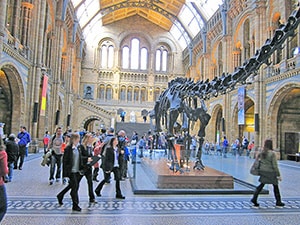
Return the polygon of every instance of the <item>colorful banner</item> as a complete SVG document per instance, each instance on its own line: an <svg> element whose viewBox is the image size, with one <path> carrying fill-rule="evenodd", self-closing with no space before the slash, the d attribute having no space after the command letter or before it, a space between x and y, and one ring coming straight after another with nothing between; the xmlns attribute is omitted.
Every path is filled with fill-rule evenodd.
<svg viewBox="0 0 300 225"><path fill-rule="evenodd" d="M42 96L41 107L40 115L43 116L45 116L46 106L46 99L48 84L48 76L44 75L43 78Z"/></svg>
<svg viewBox="0 0 300 225"><path fill-rule="evenodd" d="M245 87L240 87L238 90L238 101L237 99L238 107L238 124L240 125L244 125L245 123L245 111L244 107L245 95Z"/></svg>

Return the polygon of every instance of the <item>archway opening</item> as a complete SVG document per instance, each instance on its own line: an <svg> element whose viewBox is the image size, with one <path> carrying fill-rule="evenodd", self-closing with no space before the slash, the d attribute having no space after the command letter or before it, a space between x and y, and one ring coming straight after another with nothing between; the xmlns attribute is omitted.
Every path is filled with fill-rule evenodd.
<svg viewBox="0 0 300 225"><path fill-rule="evenodd" d="M89 119L85 121L83 128L87 131L92 132L98 132L102 129L106 127L105 126L103 122L104 121L102 121L97 118L89 118Z"/></svg>
<svg viewBox="0 0 300 225"><path fill-rule="evenodd" d="M281 156L289 154L294 154L299 152L300 150L299 142L300 136L300 88L293 88L289 92L285 94L284 98L282 100L278 110L277 119L278 123L277 125L279 138L278 136L280 151L281 149Z"/></svg>

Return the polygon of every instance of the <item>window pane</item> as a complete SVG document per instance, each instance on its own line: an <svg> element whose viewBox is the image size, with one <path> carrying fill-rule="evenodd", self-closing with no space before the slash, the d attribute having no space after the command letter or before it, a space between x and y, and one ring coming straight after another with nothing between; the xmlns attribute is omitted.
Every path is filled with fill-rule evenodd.
<svg viewBox="0 0 300 225"><path fill-rule="evenodd" d="M112 98L112 87L110 86L108 86L106 90L106 98L107 100L111 100Z"/></svg>
<svg viewBox="0 0 300 225"><path fill-rule="evenodd" d="M135 88L134 91L134 101L139 101L139 88Z"/></svg>
<svg viewBox="0 0 300 225"><path fill-rule="evenodd" d="M109 46L108 51L108 68L113 68L114 60L114 48L113 46Z"/></svg>
<svg viewBox="0 0 300 225"><path fill-rule="evenodd" d="M123 46L122 61L122 68L124 69L128 69L129 67L129 47L125 46L124 48Z"/></svg>
<svg viewBox="0 0 300 225"><path fill-rule="evenodd" d="M127 93L127 101L132 101L132 87L129 87Z"/></svg>
<svg viewBox="0 0 300 225"><path fill-rule="evenodd" d="M148 52L146 48L142 48L141 51L141 70L146 70L147 68Z"/></svg>
<svg viewBox="0 0 300 225"><path fill-rule="evenodd" d="M102 85L100 86L99 95L99 99L104 99L105 94L104 93L104 86Z"/></svg>
<svg viewBox="0 0 300 225"><path fill-rule="evenodd" d="M156 60L155 67L156 71L160 71L161 65L161 52L162 51L158 50L156 52Z"/></svg>
<svg viewBox="0 0 300 225"><path fill-rule="evenodd" d="M141 101L144 102L146 101L146 90L147 89L143 88L141 90Z"/></svg>
<svg viewBox="0 0 300 225"><path fill-rule="evenodd" d="M107 46L105 45L103 45L101 49L101 68L107 68Z"/></svg>
<svg viewBox="0 0 300 225"><path fill-rule="evenodd" d="M123 85L121 88L120 97L121 102L122 101L125 101L125 93L126 89Z"/></svg>
<svg viewBox="0 0 300 225"><path fill-rule="evenodd" d="M167 60L168 54L167 50L165 50L163 51L162 60L162 71L167 71Z"/></svg>
<svg viewBox="0 0 300 225"><path fill-rule="evenodd" d="M133 40L132 38L131 45L131 69L138 69L139 67L139 40L135 38Z"/></svg>
<svg viewBox="0 0 300 225"><path fill-rule="evenodd" d="M200 32L200 28L198 23L195 17L190 23L189 25L189 29L192 33L194 37L195 36Z"/></svg>

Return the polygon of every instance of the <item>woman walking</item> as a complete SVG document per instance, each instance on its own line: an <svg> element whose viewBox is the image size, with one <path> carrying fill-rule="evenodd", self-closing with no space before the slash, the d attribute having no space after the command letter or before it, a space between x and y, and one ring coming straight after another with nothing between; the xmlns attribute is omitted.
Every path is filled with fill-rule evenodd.
<svg viewBox="0 0 300 225"><path fill-rule="evenodd" d="M101 191L103 186L108 179L109 179L111 173L113 171L116 184L116 198L121 199L125 199L121 192L120 185L121 176L120 165L120 160L121 160L119 156L118 141L117 137L112 137L108 145L105 149L103 153L102 164L102 168L104 172L104 178L97 187L96 186L95 192L97 196L101 196Z"/></svg>
<svg viewBox="0 0 300 225"><path fill-rule="evenodd" d="M80 140L80 136L76 133L72 133L70 139L69 145L65 148L63 160L63 177L68 177L70 180L71 192L70 194L72 199L73 205L72 210L77 211L81 211L81 209L79 206L79 199L78 195L79 183L82 177L83 176L79 173L81 172L83 168L82 164L81 151L79 147L78 149L78 144Z"/></svg>
<svg viewBox="0 0 300 225"><path fill-rule="evenodd" d="M272 140L268 139L266 139L264 145L263 150L258 156L259 161L260 159L260 168L259 166L260 179L259 177L260 184L256 189L254 193L253 197L251 200L255 207L259 207L257 200L259 194L263 188L265 184L273 184L273 188L276 201L276 206L279 207L283 207L285 204L281 202L281 198L278 185L278 181L281 181L281 178L277 163L277 159L275 154L273 150Z"/></svg>
<svg viewBox="0 0 300 225"><path fill-rule="evenodd" d="M88 186L89 200L90 203L97 203L95 199L95 196L93 192L92 172L92 165L87 164L92 161L93 151L93 147L94 149L93 143L95 139L91 133L87 133L83 138L82 143L79 147L81 151L82 156L82 160L84 167L83 174L86 178Z"/></svg>

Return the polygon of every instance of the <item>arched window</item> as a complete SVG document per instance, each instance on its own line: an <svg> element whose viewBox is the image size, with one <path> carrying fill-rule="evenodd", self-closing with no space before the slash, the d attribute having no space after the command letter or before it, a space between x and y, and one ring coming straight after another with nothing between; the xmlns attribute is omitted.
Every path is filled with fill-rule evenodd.
<svg viewBox="0 0 300 225"><path fill-rule="evenodd" d="M106 68L107 64L107 48L104 44L104 46L102 46L101 51L101 68Z"/></svg>
<svg viewBox="0 0 300 225"><path fill-rule="evenodd" d="M127 46L123 47L122 54L122 68L125 69L129 69L129 48L130 47Z"/></svg>
<svg viewBox="0 0 300 225"><path fill-rule="evenodd" d="M146 89L147 88L143 87L141 89L141 102L145 102L146 100Z"/></svg>
<svg viewBox="0 0 300 225"><path fill-rule="evenodd" d="M148 62L147 64L148 56L148 50L146 48L142 48L141 51L141 59L140 63L141 67L141 70L146 70L147 68L147 66Z"/></svg>
<svg viewBox="0 0 300 225"><path fill-rule="evenodd" d="M110 85L109 84L106 88L106 100L111 100L112 98L112 86Z"/></svg>
<svg viewBox="0 0 300 225"><path fill-rule="evenodd" d="M109 69L113 68L114 60L114 48L113 46L109 46L108 51L108 64L107 64Z"/></svg>
<svg viewBox="0 0 300 225"><path fill-rule="evenodd" d="M125 101L126 99L126 87L124 86L121 87L120 95L120 99L121 101Z"/></svg>
<svg viewBox="0 0 300 225"><path fill-rule="evenodd" d="M220 42L218 48L218 72L220 76L223 72L223 62L222 58L223 52L222 42Z"/></svg>
<svg viewBox="0 0 300 225"><path fill-rule="evenodd" d="M105 89L104 85L100 85L99 90L99 99L100 99L104 100L105 98Z"/></svg>
<svg viewBox="0 0 300 225"><path fill-rule="evenodd" d="M162 71L165 72L167 71L167 60L168 54L167 50L163 50L162 57Z"/></svg>
<svg viewBox="0 0 300 225"><path fill-rule="evenodd" d="M140 88L136 87L134 89L134 101L137 102L139 101L139 89Z"/></svg>
<svg viewBox="0 0 300 225"><path fill-rule="evenodd" d="M127 94L127 101L130 102L132 101L132 89L133 91L132 87L128 87Z"/></svg>
<svg viewBox="0 0 300 225"><path fill-rule="evenodd" d="M142 41L141 41L137 38L133 38L125 41L122 48L122 57L121 55L122 60L121 65L122 63L122 69L141 70L147 70L148 68L148 59L149 61L148 53L149 55L147 45L145 45L146 40Z"/></svg>
<svg viewBox="0 0 300 225"><path fill-rule="evenodd" d="M138 39L134 38L133 40L132 38L131 45L131 53L130 68L133 69L138 69L139 67L139 45L140 43Z"/></svg>
<svg viewBox="0 0 300 225"><path fill-rule="evenodd" d="M250 58L250 41L251 43L250 34L250 24L249 19L247 19L244 24L244 30L243 34L244 40L244 59L246 59Z"/></svg>
<svg viewBox="0 0 300 225"><path fill-rule="evenodd" d="M106 42L103 42L100 49L101 62L100 64L101 68L108 69L109 69L113 68L114 62L114 48L113 44L109 41L104 41Z"/></svg>
<svg viewBox="0 0 300 225"><path fill-rule="evenodd" d="M156 71L160 71L161 65L161 52L162 51L158 50L156 52L156 60L155 69Z"/></svg>
<svg viewBox="0 0 300 225"><path fill-rule="evenodd" d="M158 71L165 72L167 71L168 59L168 50L163 46L160 47L160 48L156 50L155 66L155 70Z"/></svg>

